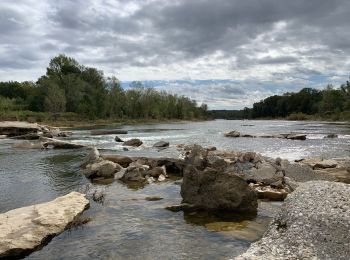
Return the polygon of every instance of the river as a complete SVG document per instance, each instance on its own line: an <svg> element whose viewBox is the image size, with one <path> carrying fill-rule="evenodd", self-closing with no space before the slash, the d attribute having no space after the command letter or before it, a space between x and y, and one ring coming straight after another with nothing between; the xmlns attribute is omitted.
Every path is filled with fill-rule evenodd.
<svg viewBox="0 0 350 260"><path fill-rule="evenodd" d="M83 217L91 218L90 222L82 226L65 231L40 250L29 255L27 259L228 259L240 254L254 241L260 238L280 203L260 202L258 215L252 219L244 219L238 215L216 215L199 212L188 214L181 212L174 213L163 208L168 205L181 203L180 185L172 180L148 185L143 188L131 187L119 182L107 184L92 184L81 173L79 166L87 152L86 150L25 150L12 148L13 140L5 139L0 141L0 213L13 209L50 200L74 190L78 191L95 190L103 191L105 195L104 203L91 202L90 208L83 213ZM140 138L144 143L143 147L123 151L123 147L114 141L115 135L94 136L90 135L90 129L72 129L74 135L68 139L78 143L96 145L102 152L134 155L179 157L179 153L175 148L175 144L191 144L195 143L205 146L215 146L219 149L239 151L256 151L268 156L285 158L291 160L309 157L331 158L349 156L350 134L350 124L338 123L283 121L241 121L217 120L203 122L125 126L118 127L128 130L128 134L118 136L123 139ZM249 134L271 134L295 132L307 134L307 140L303 141L279 139L251 138L225 138L223 133L234 130ZM152 145L159 140L170 141L171 147L162 151L153 150ZM149 196L158 196L164 199L157 201L148 201L144 199ZM323 139L329 133L338 134L339 138L331 139ZM112 128L111 125L98 128Z"/></svg>

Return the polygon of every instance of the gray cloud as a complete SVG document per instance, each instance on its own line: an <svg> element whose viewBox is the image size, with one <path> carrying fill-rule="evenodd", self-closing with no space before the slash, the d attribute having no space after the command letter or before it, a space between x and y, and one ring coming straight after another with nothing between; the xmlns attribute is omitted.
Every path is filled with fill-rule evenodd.
<svg viewBox="0 0 350 260"><path fill-rule="evenodd" d="M223 100L244 100L249 103L253 100L252 89L247 93L246 87L248 83L257 88L260 83L274 85L276 90L284 89L284 86L299 88L322 84L313 80L315 75L340 81L346 79L350 69L350 25L348 21L350 14L350 0L292 0L244 0L177 0L173 1L161 0L64 0L58 1L14 0L2 0L0 11L0 80L27 80L34 79L44 73L50 59L59 53L65 53L76 58L79 62L105 70L106 75L116 74L121 80L182 79L234 79L240 82L243 89L241 94L236 88L220 86L211 88L206 85L206 94L196 95L201 99L222 104ZM219 97L217 101L205 96L214 93ZM199 92L195 87L191 87L191 93L183 91L189 95Z"/></svg>

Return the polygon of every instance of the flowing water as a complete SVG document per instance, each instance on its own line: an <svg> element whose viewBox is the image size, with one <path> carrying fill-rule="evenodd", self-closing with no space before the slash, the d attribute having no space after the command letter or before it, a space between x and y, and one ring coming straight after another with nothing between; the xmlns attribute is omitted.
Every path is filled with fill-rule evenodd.
<svg viewBox="0 0 350 260"><path fill-rule="evenodd" d="M175 213L164 209L164 206L181 203L180 185L172 179L163 183L151 184L144 187L131 187L119 182L107 184L91 184L81 173L79 166L88 150L25 150L12 148L13 140L0 140L0 213L16 208L50 200L74 190L79 191L100 190L105 194L105 203L97 203L91 200L91 208L83 213L83 218L91 218L90 222L82 226L64 232L56 237L47 245L40 250L29 255L27 259L229 259L243 252L251 242L260 238L281 203L260 202L258 216L249 218L233 214L219 215L208 214L204 212L187 213L179 212ZM280 121L239 121L218 120L205 122L128 126L117 127L128 130L128 134L119 136L123 139L141 138L145 146L124 151L122 146L114 141L115 135L91 136L90 129L73 129L74 134L70 139L74 142L98 146L103 152L134 155L179 157L179 152L175 148L175 144L200 144L204 146L215 146L219 149L239 151L255 151L271 157L280 157L293 160L308 157L318 157L329 158L349 156L350 132L350 125L337 123ZM293 132L307 134L307 140L303 141L257 138L227 138L222 135L230 130L237 130L243 133L254 134L286 133ZM172 147L161 151L152 148L152 144L160 140L170 141ZM324 139L324 136L331 133L339 134L339 139ZM164 199L156 201L149 201L144 198L156 195ZM106 126L102 128L117 128L112 126Z"/></svg>

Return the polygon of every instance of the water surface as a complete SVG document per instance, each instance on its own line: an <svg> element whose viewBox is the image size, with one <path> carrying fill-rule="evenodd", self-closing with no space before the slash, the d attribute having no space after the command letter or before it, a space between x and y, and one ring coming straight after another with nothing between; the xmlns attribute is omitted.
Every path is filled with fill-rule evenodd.
<svg viewBox="0 0 350 260"><path fill-rule="evenodd" d="M82 216L92 218L89 223L81 227L64 232L55 238L41 250L29 255L27 259L224 259L231 258L243 252L251 242L260 238L280 203L260 202L258 216L249 219L238 215L214 215L203 212L187 213L179 212L175 213L165 210L164 206L181 203L180 186L172 180L159 184L153 184L137 189L116 181L107 185L91 184L81 173L79 166L88 150L24 150L11 148L14 140L0 140L0 170L1 182L0 213L16 208L50 200L73 191L99 190L105 192L105 201L102 205L91 200L91 207ZM268 121L238 121L218 120L214 121L179 124L168 124L125 126L119 127L129 131L127 135L120 135L121 139L140 138L144 143L143 147L133 148L125 152L122 146L114 141L115 135L91 136L90 129L73 129L74 134L70 139L74 142L98 146L103 152L135 155L179 157L179 152L174 145L196 143L205 146L215 146L220 149L246 151L256 151L268 156L295 159L306 157L322 157L327 158L349 156L350 126L346 124L330 124L318 122ZM249 134L262 134L295 132L308 134L306 141L298 141L278 139L225 138L223 133L234 130ZM151 147L158 140L168 140L172 146L168 149L159 151ZM328 133L335 133L339 135L339 139L323 139ZM150 196L158 196L164 199L157 201L148 201L144 199Z"/></svg>

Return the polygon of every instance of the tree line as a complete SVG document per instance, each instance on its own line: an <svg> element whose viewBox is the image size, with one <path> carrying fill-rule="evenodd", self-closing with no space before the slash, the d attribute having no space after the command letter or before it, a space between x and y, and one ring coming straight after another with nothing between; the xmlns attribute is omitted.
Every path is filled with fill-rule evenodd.
<svg viewBox="0 0 350 260"><path fill-rule="evenodd" d="M84 118L95 119L185 119L205 118L207 113L207 105L205 104L198 106L195 100L192 100L187 97L174 94L170 94L164 91L158 91L153 88L143 86L142 82L132 82L127 89L122 88L119 80L115 77L104 77L103 72L94 68L84 66L80 64L74 59L61 54L50 61L46 74L42 76L35 82L20 82L14 81L4 82L0 82L0 112L13 111L22 111L27 110L35 112L48 112L58 114L68 112L74 113Z"/></svg>
<svg viewBox="0 0 350 260"><path fill-rule="evenodd" d="M336 120L345 119L350 120L350 81L348 81L337 88L329 84L325 89L321 90L310 88L304 88L296 93L291 93L289 92L282 95L277 95L271 96L259 102L254 103L252 108L245 108L241 110L223 110L209 111L209 115L214 118L233 119L275 118L304 119L315 117L318 118L328 118Z"/></svg>

